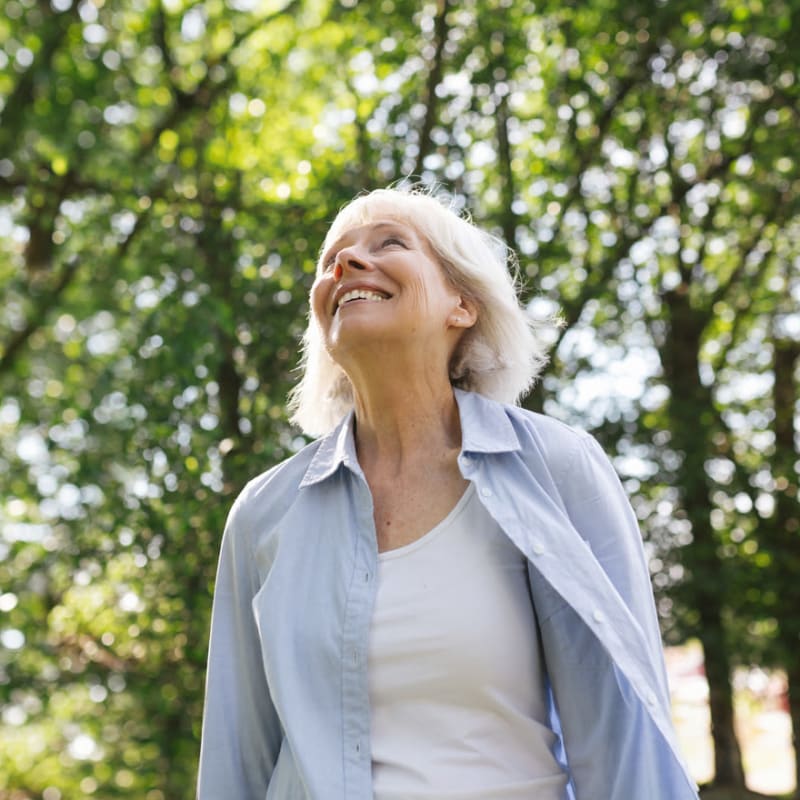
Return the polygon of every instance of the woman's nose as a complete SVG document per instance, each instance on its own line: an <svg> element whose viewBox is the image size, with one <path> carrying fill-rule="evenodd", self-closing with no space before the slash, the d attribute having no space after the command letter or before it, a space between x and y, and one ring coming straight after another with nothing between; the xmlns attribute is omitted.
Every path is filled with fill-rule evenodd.
<svg viewBox="0 0 800 800"><path fill-rule="evenodd" d="M333 276L336 281L341 280L344 274L345 270L362 270L367 269L367 264L354 247L347 247L339 251L336 258L333 270Z"/></svg>

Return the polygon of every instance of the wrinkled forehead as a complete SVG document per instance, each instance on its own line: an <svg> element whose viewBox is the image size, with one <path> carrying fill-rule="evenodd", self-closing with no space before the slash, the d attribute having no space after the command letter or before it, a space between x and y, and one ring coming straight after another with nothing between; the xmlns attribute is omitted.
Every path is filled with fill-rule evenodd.
<svg viewBox="0 0 800 800"><path fill-rule="evenodd" d="M407 214L397 205L387 201L360 202L360 200L356 200L341 210L327 232L323 248L329 246L348 231L355 228L363 227L379 220L395 221L405 225L412 222Z"/></svg>
<svg viewBox="0 0 800 800"><path fill-rule="evenodd" d="M327 232L320 254L324 254L335 242L350 230L378 222L395 222L412 228L427 244L431 241L424 220L424 214L412 197L378 197L368 195L356 199L341 210Z"/></svg>

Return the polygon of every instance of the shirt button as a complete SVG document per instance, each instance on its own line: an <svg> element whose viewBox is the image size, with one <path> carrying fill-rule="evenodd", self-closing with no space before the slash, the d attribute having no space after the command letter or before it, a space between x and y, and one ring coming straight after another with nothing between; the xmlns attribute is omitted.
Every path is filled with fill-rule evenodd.
<svg viewBox="0 0 800 800"><path fill-rule="evenodd" d="M646 699L648 704L651 706L655 706L657 701L657 698L655 694L651 690L647 695Z"/></svg>
<svg viewBox="0 0 800 800"><path fill-rule="evenodd" d="M605 618L603 613L599 610L595 610L592 615L594 621L598 623L602 623Z"/></svg>
<svg viewBox="0 0 800 800"><path fill-rule="evenodd" d="M537 541L533 543L532 547L532 551L534 555L539 556L544 555L545 549L542 543Z"/></svg>
<svg viewBox="0 0 800 800"><path fill-rule="evenodd" d="M481 491L482 496L487 497L487 498L493 496L493 493L491 489L487 487L483 487Z"/></svg>

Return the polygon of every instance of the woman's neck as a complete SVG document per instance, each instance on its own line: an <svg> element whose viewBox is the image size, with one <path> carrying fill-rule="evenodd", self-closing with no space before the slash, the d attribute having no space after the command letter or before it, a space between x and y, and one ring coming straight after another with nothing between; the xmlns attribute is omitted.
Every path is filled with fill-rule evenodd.
<svg viewBox="0 0 800 800"><path fill-rule="evenodd" d="M435 461L454 459L461 446L461 430L458 408L452 387L446 377L423 380L408 380L400 375L385 375L382 380L359 386L356 390L356 445L359 461L366 473L378 468L384 474L394 472L399 474L404 468L424 460Z"/></svg>

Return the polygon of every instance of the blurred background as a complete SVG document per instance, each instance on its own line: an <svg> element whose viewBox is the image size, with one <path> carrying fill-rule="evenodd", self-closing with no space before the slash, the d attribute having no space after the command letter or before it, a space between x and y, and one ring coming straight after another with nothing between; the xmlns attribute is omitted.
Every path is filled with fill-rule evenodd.
<svg viewBox="0 0 800 800"><path fill-rule="evenodd" d="M800 354L799 0L483 0L420 2L400 0L2 0L0 24L0 792L2 800L101 798L189 800L194 793L209 615L218 546L227 510L243 482L306 443L286 421L285 395L293 383L317 249L337 209L357 192L407 178L439 183L518 252L525 300L535 317L560 312L567 325L552 341L552 364L525 404L592 431L608 450L634 504L646 542L673 682L676 719L695 777L733 798L744 787L797 798L792 730L800 731L800 509L798 505L798 358Z"/></svg>

